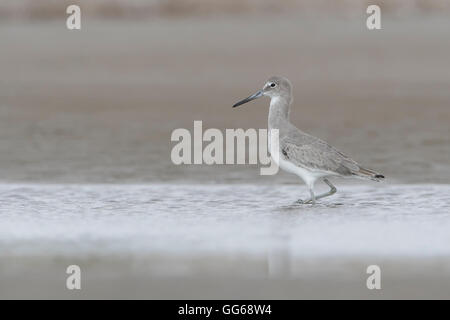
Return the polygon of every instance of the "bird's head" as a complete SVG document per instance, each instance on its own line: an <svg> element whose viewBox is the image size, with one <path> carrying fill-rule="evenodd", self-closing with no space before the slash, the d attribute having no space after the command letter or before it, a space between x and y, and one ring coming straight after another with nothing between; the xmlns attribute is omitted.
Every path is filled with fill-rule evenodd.
<svg viewBox="0 0 450 320"><path fill-rule="evenodd" d="M240 101L233 105L233 109L234 108L263 96L267 96L271 98L283 97L290 98L291 94L292 87L290 81L286 78L277 76L273 76L267 80L262 89L250 96Z"/></svg>

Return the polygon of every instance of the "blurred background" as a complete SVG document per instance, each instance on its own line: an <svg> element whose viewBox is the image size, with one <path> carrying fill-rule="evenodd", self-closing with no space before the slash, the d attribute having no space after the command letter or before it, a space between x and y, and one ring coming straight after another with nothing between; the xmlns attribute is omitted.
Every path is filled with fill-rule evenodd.
<svg viewBox="0 0 450 320"><path fill-rule="evenodd" d="M337 1L286 1L124 0L55 1L47 0L3 0L0 4L0 71L0 180L12 182L94 182L131 183L165 181L210 182L265 182L296 183L298 178L282 173L274 177L261 177L256 167L240 166L174 166L170 160L170 134L174 128L192 129L194 120L204 120L203 128L267 128L268 101L262 100L237 110L230 109L233 103L257 90L270 75L288 76L294 86L295 100L291 114L293 122L302 130L324 139L359 161L384 173L392 182L450 182L450 63L449 22L450 2L443 0L415 0L377 1L382 11L382 30L368 31L365 25L367 7L372 1L347 0ZM65 26L66 6L77 3L82 9L82 31L68 31Z"/></svg>

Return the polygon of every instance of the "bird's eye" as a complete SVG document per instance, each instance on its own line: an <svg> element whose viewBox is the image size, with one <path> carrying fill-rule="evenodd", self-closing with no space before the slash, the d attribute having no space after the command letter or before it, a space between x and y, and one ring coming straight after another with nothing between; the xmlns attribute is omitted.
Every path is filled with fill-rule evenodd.
<svg viewBox="0 0 450 320"><path fill-rule="evenodd" d="M277 85L275 83L271 83L270 86L271 87L273 88Z"/></svg>

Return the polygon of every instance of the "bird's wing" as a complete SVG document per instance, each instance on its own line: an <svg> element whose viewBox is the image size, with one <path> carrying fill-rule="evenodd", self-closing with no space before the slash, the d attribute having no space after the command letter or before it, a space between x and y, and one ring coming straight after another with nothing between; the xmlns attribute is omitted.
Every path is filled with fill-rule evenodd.
<svg viewBox="0 0 450 320"><path fill-rule="evenodd" d="M280 139L280 156L300 167L312 170L317 170L337 173L337 174L345 176L351 175L360 170L359 166L355 161L331 146L323 140L314 137L300 131L298 131Z"/></svg>

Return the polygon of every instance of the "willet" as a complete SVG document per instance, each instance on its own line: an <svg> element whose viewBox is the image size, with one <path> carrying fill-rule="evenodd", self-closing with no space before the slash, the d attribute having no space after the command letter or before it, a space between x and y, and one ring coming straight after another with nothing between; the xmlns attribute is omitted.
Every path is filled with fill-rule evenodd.
<svg viewBox="0 0 450 320"><path fill-rule="evenodd" d="M384 176L372 170L361 167L357 162L353 160L324 141L301 131L291 123L289 117L291 104L293 100L291 83L288 79L281 77L271 77L265 84L263 89L233 105L233 108L263 96L271 97L268 121L269 137L268 142L271 155L279 155L273 158L282 170L298 175L305 183L309 189L310 199L297 201L301 203L314 203L318 199L333 195L337 191L335 187L327 178L334 177L356 177L378 181L384 178ZM315 196L314 191L314 185L317 180L322 180L331 188L328 192ZM271 143L271 135L272 129L278 129L279 143Z"/></svg>

